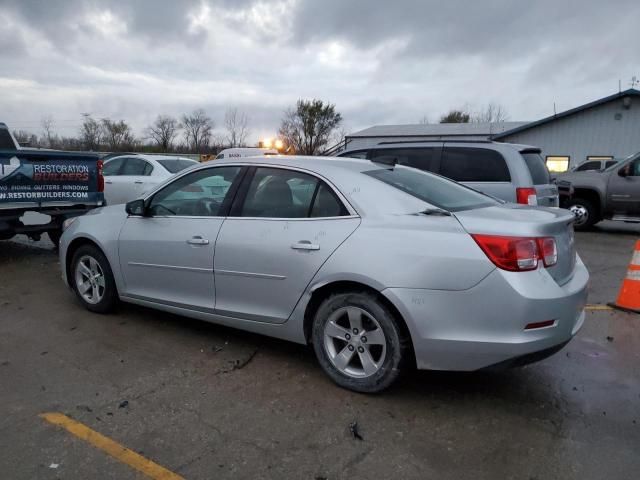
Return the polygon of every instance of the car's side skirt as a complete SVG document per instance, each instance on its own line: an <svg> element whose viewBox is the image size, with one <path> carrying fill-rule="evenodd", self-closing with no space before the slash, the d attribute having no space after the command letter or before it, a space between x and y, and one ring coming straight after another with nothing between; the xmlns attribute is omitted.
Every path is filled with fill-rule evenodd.
<svg viewBox="0 0 640 480"><path fill-rule="evenodd" d="M121 296L120 299L124 302L135 304L183 316L226 326L269 336L302 344L306 344L302 324L291 320L285 323L276 324L258 320L233 317L219 314L213 310L207 309L200 309L186 308L185 306L171 305L135 297Z"/></svg>

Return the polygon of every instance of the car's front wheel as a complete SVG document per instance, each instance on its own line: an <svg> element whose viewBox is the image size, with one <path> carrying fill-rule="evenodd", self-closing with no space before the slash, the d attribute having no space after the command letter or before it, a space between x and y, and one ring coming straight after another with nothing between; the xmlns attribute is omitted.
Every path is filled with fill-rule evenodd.
<svg viewBox="0 0 640 480"><path fill-rule="evenodd" d="M402 364L407 354L409 341L403 333L393 314L375 295L365 291L356 291L333 294L323 301L316 312L312 330L312 341L316 355L321 366L331 379L340 386L357 392L372 393L382 391L391 385L399 375Z"/></svg>
<svg viewBox="0 0 640 480"><path fill-rule="evenodd" d="M118 298L114 277L108 261L104 254L95 245L83 245L74 254L71 267L71 279L74 290L80 300L88 310L98 313L107 313L115 308Z"/></svg>

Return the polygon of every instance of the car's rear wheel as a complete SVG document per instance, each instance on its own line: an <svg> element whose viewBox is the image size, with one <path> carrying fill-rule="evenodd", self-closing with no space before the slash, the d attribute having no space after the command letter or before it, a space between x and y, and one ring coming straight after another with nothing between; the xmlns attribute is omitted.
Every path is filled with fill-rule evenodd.
<svg viewBox="0 0 640 480"><path fill-rule="evenodd" d="M114 278L108 261L102 252L93 245L83 245L75 253L72 260L71 279L74 290L80 300L88 310L98 313L108 313L116 306L118 297Z"/></svg>
<svg viewBox="0 0 640 480"><path fill-rule="evenodd" d="M340 386L355 391L369 393L379 392L389 387L399 376L402 364L407 352L408 339L404 335L393 314L375 295L365 291L333 294L323 301L316 312L312 329L312 341L316 355L321 366L331 379Z"/></svg>
<svg viewBox="0 0 640 480"><path fill-rule="evenodd" d="M574 225L575 230L586 230L590 228L599 221L598 213L593 203L587 199L579 198L572 198L568 203L567 207L573 214L575 218Z"/></svg>

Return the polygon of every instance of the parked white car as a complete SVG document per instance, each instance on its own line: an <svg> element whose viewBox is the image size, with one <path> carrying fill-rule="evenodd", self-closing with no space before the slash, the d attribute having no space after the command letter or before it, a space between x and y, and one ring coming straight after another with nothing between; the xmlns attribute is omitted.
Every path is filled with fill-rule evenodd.
<svg viewBox="0 0 640 480"><path fill-rule="evenodd" d="M105 187L104 192L105 200L108 205L121 204L138 198L168 178L185 169L199 163L194 160L182 157L155 155L128 155L112 157L104 162L103 173L105 180Z"/></svg>

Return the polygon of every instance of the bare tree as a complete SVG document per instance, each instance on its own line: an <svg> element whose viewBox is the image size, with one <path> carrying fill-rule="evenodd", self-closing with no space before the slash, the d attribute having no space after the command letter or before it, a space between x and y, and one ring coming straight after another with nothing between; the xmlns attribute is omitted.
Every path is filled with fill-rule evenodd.
<svg viewBox="0 0 640 480"><path fill-rule="evenodd" d="M48 148L54 148L56 141L56 137L54 133L54 129L55 125L53 117L49 115L42 118L41 124L43 131L44 142Z"/></svg>
<svg viewBox="0 0 640 480"><path fill-rule="evenodd" d="M118 151L131 149L135 140L133 134L129 125L124 122L124 120L114 121L107 118L103 118L102 123L103 137L108 148L112 151Z"/></svg>
<svg viewBox="0 0 640 480"><path fill-rule="evenodd" d="M102 139L102 126L97 120L93 119L89 113L83 114L83 119L80 131L80 140L83 148L90 151L99 149Z"/></svg>
<svg viewBox="0 0 640 480"><path fill-rule="evenodd" d="M39 147L38 137L34 134L24 130L15 130L12 132L15 139L21 146L26 147Z"/></svg>
<svg viewBox="0 0 640 480"><path fill-rule="evenodd" d="M296 108L285 111L279 131L280 138L298 154L309 155L318 155L329 141L332 134L342 121L342 115L335 110L335 105L314 99L309 101L300 99L296 104Z"/></svg>
<svg viewBox="0 0 640 480"><path fill-rule="evenodd" d="M212 133L211 138L209 144L209 150L216 153L222 150L228 146L227 141L226 135L221 133ZM237 146L242 146L241 144Z"/></svg>
<svg viewBox="0 0 640 480"><path fill-rule="evenodd" d="M225 114L224 123L226 131L226 135L225 139L228 146L231 147L239 147L246 146L246 140L250 133L248 128L249 118L244 112L239 112L237 108L229 108Z"/></svg>
<svg viewBox="0 0 640 480"><path fill-rule="evenodd" d="M474 122L501 123L506 121L510 118L505 108L501 105L493 102L488 104L474 115L472 119L473 123Z"/></svg>
<svg viewBox="0 0 640 480"><path fill-rule="evenodd" d="M200 152L208 148L211 140L214 123L210 117L208 117L203 109L198 109L189 114L184 114L182 118L182 127L184 130L185 139L190 148L196 153Z"/></svg>
<svg viewBox="0 0 640 480"><path fill-rule="evenodd" d="M349 130L346 126L342 125L334 130L331 135L328 144L333 145L344 144L346 136L349 134Z"/></svg>
<svg viewBox="0 0 640 480"><path fill-rule="evenodd" d="M465 107L461 109L455 109L451 110L440 118L440 123L470 123L471 115Z"/></svg>
<svg viewBox="0 0 640 480"><path fill-rule="evenodd" d="M165 152L172 150L174 140L178 134L179 127L179 123L176 118L166 115L158 115L155 121L147 129L147 133L148 137L155 141L160 148Z"/></svg>

